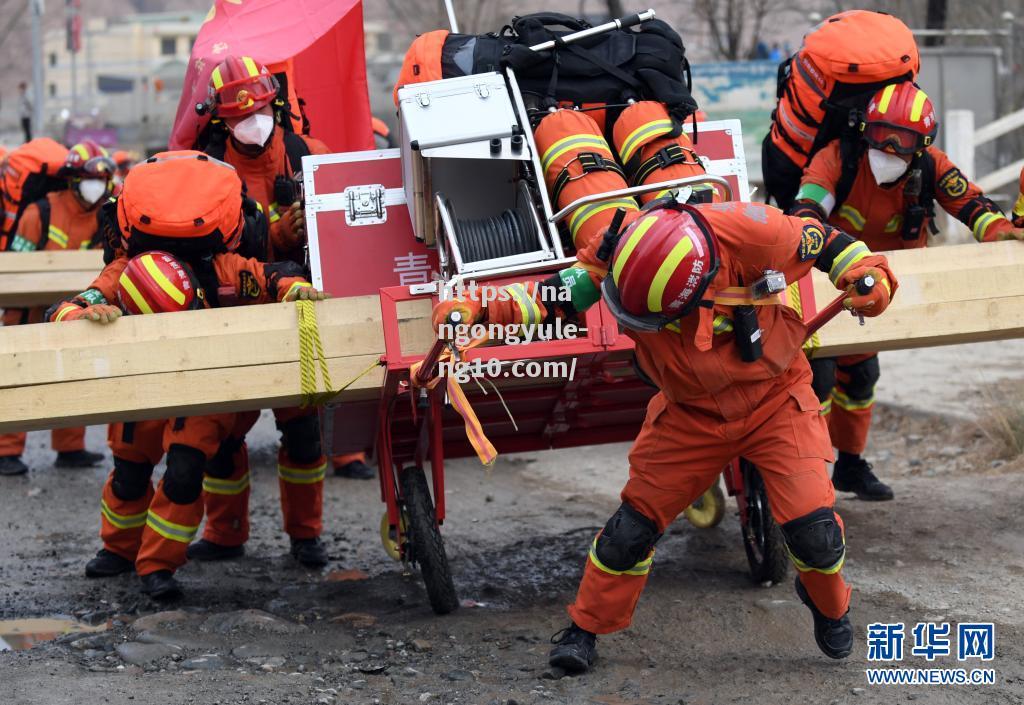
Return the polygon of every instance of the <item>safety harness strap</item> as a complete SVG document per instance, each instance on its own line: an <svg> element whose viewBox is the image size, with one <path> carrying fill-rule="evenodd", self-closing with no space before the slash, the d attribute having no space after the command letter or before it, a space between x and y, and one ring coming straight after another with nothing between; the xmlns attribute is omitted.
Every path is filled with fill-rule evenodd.
<svg viewBox="0 0 1024 705"><path fill-rule="evenodd" d="M703 167L695 151L673 142L658 151L648 159L641 161L639 151L626 165L626 170L629 175L629 182L631 186L641 185L656 171L677 164L689 164Z"/></svg>
<svg viewBox="0 0 1024 705"><path fill-rule="evenodd" d="M621 167L613 160L594 152L580 152L575 158L567 163L559 173L555 180L552 194L554 203L558 202L561 192L567 184L595 171L608 171L616 173L625 180L625 175ZM579 173L571 173L576 170L570 168L574 163L578 163L580 167Z"/></svg>

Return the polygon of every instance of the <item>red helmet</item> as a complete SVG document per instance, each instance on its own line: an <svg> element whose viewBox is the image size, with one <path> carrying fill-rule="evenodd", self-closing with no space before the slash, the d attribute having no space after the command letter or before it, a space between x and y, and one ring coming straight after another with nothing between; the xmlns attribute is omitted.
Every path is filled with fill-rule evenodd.
<svg viewBox="0 0 1024 705"><path fill-rule="evenodd" d="M71 147L61 171L64 176L75 178L84 178L111 179L116 171L116 165L105 148L88 139Z"/></svg>
<svg viewBox="0 0 1024 705"><path fill-rule="evenodd" d="M719 267L713 231L698 210L693 207L672 202L652 209L631 224L620 237L611 258L609 275L602 282L602 292L610 310L624 327L639 331L655 331L691 312L696 307Z"/></svg>
<svg viewBox="0 0 1024 705"><path fill-rule="evenodd" d="M248 56L237 57L229 56L214 68L210 78L209 95L206 106L214 116L220 118L241 117L252 113L269 104L278 95L279 83L266 67Z"/></svg>
<svg viewBox="0 0 1024 705"><path fill-rule="evenodd" d="M925 92L912 82L907 81L884 87L872 98L861 126L865 141L872 147L882 150L889 149L899 154L913 154L931 145L939 128L933 105Z"/></svg>
<svg viewBox="0 0 1024 705"><path fill-rule="evenodd" d="M201 309L205 307L205 295L190 267L167 252L152 251L134 257L125 268L118 281L117 294L120 306L128 314L162 313Z"/></svg>

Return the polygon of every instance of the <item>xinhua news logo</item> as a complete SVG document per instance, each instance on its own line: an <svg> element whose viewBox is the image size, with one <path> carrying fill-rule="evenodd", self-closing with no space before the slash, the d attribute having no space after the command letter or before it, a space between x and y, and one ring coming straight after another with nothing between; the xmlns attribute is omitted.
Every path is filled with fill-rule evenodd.
<svg viewBox="0 0 1024 705"><path fill-rule="evenodd" d="M873 662L904 662L905 644L909 645L906 654L908 658L924 659L927 667L877 667L865 669L868 683L874 685L990 685L995 683L995 670L990 668L944 665L943 660L952 661L953 655L960 664L993 661L995 651L995 629L993 623L962 622L955 625L955 640L953 626L946 622L918 622L908 633L904 622L892 623L872 623L867 626L867 660Z"/></svg>

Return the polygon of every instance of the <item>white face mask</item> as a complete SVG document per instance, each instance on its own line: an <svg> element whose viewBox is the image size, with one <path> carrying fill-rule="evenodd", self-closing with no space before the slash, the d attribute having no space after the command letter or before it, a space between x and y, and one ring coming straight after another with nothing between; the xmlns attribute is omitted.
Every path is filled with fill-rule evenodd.
<svg viewBox="0 0 1024 705"><path fill-rule="evenodd" d="M257 146L263 146L274 130L274 116L256 113L237 123L231 131L235 139L242 143Z"/></svg>
<svg viewBox="0 0 1024 705"><path fill-rule="evenodd" d="M898 156L871 147L868 152L869 165L877 184L882 185L891 183L897 180L907 171L909 164Z"/></svg>
<svg viewBox="0 0 1024 705"><path fill-rule="evenodd" d="M84 202L90 205L94 205L107 194L107 181L100 179L84 179L79 182L77 189L79 195Z"/></svg>

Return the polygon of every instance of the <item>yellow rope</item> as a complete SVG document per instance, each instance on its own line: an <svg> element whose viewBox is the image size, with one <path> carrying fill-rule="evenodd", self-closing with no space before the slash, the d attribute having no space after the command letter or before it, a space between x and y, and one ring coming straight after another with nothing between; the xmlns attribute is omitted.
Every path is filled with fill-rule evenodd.
<svg viewBox="0 0 1024 705"><path fill-rule="evenodd" d="M303 407L321 404L334 393L330 392L332 385L318 325L314 302L306 300L296 300L296 306L298 314L300 381ZM318 359L320 374L323 380L325 394L318 393L317 363Z"/></svg>
<svg viewBox="0 0 1024 705"><path fill-rule="evenodd" d="M300 390L303 398L301 406L323 405L346 389L381 364L381 360L375 360L366 368L352 379L336 390L332 390L332 383L319 329L314 302L306 300L296 300L296 307L298 314L300 384ZM323 381L324 392L319 391L318 374L318 361L320 377Z"/></svg>

